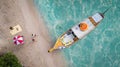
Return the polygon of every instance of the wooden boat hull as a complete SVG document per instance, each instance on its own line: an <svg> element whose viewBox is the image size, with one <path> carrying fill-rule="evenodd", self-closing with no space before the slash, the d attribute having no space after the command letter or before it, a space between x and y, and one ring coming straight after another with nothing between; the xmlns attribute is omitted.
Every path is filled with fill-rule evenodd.
<svg viewBox="0 0 120 67"><path fill-rule="evenodd" d="M47 51L50 52L51 52L57 49L60 49L65 48L71 45L77 41L83 38L84 37L94 29L96 28L96 27L104 17L103 14L99 13L97 13L92 16L84 20L78 24L74 26L66 32L61 36L59 37L54 46L54 47Z"/></svg>

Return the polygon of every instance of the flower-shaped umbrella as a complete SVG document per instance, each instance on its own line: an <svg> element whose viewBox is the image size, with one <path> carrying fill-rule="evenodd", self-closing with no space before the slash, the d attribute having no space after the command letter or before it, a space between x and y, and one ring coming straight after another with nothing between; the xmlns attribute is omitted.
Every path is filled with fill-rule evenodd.
<svg viewBox="0 0 120 67"><path fill-rule="evenodd" d="M20 44L24 44L24 41L23 36L17 35L19 36L16 36L13 38L14 44L19 45Z"/></svg>

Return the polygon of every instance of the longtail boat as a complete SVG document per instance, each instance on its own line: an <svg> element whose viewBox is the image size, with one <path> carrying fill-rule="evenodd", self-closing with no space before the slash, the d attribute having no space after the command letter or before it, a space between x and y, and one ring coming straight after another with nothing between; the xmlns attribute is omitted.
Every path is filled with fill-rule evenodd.
<svg viewBox="0 0 120 67"><path fill-rule="evenodd" d="M104 15L108 10L109 8L102 13L96 13L92 16L89 17L76 25L71 28L66 32L59 37L56 42L54 46L52 47L54 48L49 49L48 52L51 52L57 49L62 49L67 47L71 45L77 41L83 38L84 37L94 29L96 28L96 27L104 17Z"/></svg>

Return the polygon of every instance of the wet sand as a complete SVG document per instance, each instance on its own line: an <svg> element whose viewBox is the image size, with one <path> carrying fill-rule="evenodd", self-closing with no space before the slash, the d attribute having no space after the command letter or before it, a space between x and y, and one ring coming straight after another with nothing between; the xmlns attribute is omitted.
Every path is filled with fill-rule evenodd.
<svg viewBox="0 0 120 67"><path fill-rule="evenodd" d="M35 6L34 5L33 0L0 0L0 22L0 34L1 32L0 38L1 36L0 43L1 44L0 47L1 47L0 51L1 53L11 51L16 55L22 64L26 67L66 67L66 63L64 58L60 51L56 52L50 53L47 52L49 48L53 46L54 43L52 42L46 26L44 23L44 19L43 21L42 17L38 12ZM8 32L10 31L9 28L10 26L14 26L16 25L19 24L22 28L22 32L21 32L17 34L16 35L23 35L25 39L25 43L24 45L20 45L18 46L14 45L12 39L15 35L13 35L12 35ZM34 43L32 40L32 34L36 34L35 41Z"/></svg>

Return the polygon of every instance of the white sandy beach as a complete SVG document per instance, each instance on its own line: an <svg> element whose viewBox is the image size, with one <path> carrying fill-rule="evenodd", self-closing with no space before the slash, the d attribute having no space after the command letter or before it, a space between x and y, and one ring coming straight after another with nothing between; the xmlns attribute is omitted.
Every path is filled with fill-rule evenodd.
<svg viewBox="0 0 120 67"><path fill-rule="evenodd" d="M1 47L0 51L1 53L11 51L16 55L22 64L26 67L66 67L66 63L64 58L60 51L59 52L49 53L47 52L49 48L51 48L52 47L54 43L51 41L46 25L45 25L43 20L41 16L39 15L37 10L35 6L34 5L33 0L0 0L0 34L1 32L0 38L1 36L0 43L0 47ZM14 25L19 24L22 28L22 32L21 32L17 34L16 35L23 35L25 39L25 43L24 45L20 45L18 46L14 45L12 39L15 35L13 35L12 35L8 32L10 31L9 28L11 26L16 26ZM35 39L37 41L33 42L32 41L32 34L36 34L37 35Z"/></svg>

